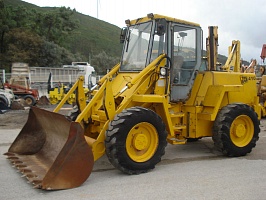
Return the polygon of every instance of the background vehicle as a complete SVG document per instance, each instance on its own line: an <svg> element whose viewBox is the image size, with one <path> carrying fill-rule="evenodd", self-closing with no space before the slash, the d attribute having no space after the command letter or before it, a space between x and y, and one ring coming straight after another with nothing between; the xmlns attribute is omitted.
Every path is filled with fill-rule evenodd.
<svg viewBox="0 0 266 200"><path fill-rule="evenodd" d="M69 90L69 87L64 85L63 83L58 83L58 85L54 87L50 86L52 85L51 82L52 75L51 72L49 76L48 83L47 91L49 98L49 102L52 104L56 104L62 100L65 95ZM71 94L67 101L67 103L71 104L75 102L75 94Z"/></svg>
<svg viewBox="0 0 266 200"><path fill-rule="evenodd" d="M85 80L84 81L84 86L85 88L89 88L93 87L96 83L95 70L93 66L92 66L87 62L72 62L72 67L78 68L80 72L79 73L80 76L84 76ZM63 66L66 67L66 66L67 65Z"/></svg>
<svg viewBox="0 0 266 200"><path fill-rule="evenodd" d="M93 87L96 83L96 80L94 67L93 67L87 62L72 62L72 65L65 65L64 64L63 69L68 68L78 68L79 72L78 74L79 76L83 75L85 79L84 82L83 86L85 89L86 94L92 86ZM72 84L70 83L67 85L58 81L57 86L53 87L51 86L53 85L52 80L52 73L50 73L48 80L48 91L47 91L49 98L51 104L56 104L61 101L66 94L69 90ZM69 96L69 97L67 101L68 104L72 104L76 101L74 93Z"/></svg>
<svg viewBox="0 0 266 200"><path fill-rule="evenodd" d="M13 63L12 66L12 72L10 80L4 84L4 87L12 90L16 97L17 98L23 98L28 105L35 105L36 103L39 99L39 93L37 89L31 89L30 85L29 72L30 74L29 66L25 63Z"/></svg>
<svg viewBox="0 0 266 200"><path fill-rule="evenodd" d="M238 63L240 45L239 41L233 41L228 63L220 68L216 68L217 42L217 27L210 27L207 42L207 58L208 64L202 67L202 31L199 24L160 15L149 14L145 17L126 21L127 28L122 29L120 39L124 44L121 62L112 68L91 90L92 98L90 102L85 102L85 94L83 86L84 80L82 75L52 112L32 107L29 114L29 119L9 149L6 155L37 188L52 190L76 187L83 183L90 175L94 162L106 153L110 162L118 169L127 174L138 174L151 171L164 155L167 142L174 145L186 143L189 138L195 140L205 137L212 137L216 147L226 156L243 156L252 151L259 137L259 120L261 116L261 107L259 103L256 88L256 78L254 73L241 73ZM75 90L78 111L68 118L57 113L62 106Z"/></svg>
<svg viewBox="0 0 266 200"><path fill-rule="evenodd" d="M4 85L2 80L0 77L0 102L1 106L0 104L0 109L11 107L12 102L14 101L15 97L12 90L4 88Z"/></svg>

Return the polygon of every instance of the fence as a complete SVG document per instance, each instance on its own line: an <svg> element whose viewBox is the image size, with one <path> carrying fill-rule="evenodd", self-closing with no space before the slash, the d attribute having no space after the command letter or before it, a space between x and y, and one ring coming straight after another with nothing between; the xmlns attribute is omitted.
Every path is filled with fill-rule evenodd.
<svg viewBox="0 0 266 200"><path fill-rule="evenodd" d="M39 67L31 67L30 70L30 79L32 83L47 83L49 76L50 72L52 75L52 82L72 83L75 82L79 75L85 75L84 73L76 68L57 68Z"/></svg>

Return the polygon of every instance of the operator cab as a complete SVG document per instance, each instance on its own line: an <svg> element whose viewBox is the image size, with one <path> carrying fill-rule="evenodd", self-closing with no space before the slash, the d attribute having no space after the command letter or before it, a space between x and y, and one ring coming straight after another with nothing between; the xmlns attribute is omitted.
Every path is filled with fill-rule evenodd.
<svg viewBox="0 0 266 200"><path fill-rule="evenodd" d="M189 97L190 93L196 74L200 67L201 63L201 28L198 24L159 15L148 14L147 17L130 21L126 19L127 27L122 29L120 38L120 42L124 42L124 46L123 51L120 68L120 72L140 72L161 54L166 54L169 58L170 62L167 63L169 69L170 91L170 98L171 102L186 101Z"/></svg>

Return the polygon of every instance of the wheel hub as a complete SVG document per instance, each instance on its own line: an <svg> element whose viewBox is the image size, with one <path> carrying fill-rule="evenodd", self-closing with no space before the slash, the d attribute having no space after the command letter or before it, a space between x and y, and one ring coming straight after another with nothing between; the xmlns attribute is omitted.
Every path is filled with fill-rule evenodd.
<svg viewBox="0 0 266 200"><path fill-rule="evenodd" d="M239 125L235 126L235 130L234 131L236 136L240 138L241 137L243 137L246 133L246 127L242 124L237 124Z"/></svg>
<svg viewBox="0 0 266 200"><path fill-rule="evenodd" d="M140 151L147 148L148 144L148 139L146 135L140 133L140 134L135 135L133 141L134 148Z"/></svg>
<svg viewBox="0 0 266 200"><path fill-rule="evenodd" d="M235 118L230 129L230 137L233 143L238 147L243 147L249 144L252 139L253 136L254 126L250 117L246 115L239 115L239 116Z"/></svg>
<svg viewBox="0 0 266 200"><path fill-rule="evenodd" d="M157 149L159 141L158 134L156 128L151 124L146 122L142 122L135 125L135 126L131 128L126 139L126 149L127 153L132 160L136 162L144 162L150 159L155 153Z"/></svg>

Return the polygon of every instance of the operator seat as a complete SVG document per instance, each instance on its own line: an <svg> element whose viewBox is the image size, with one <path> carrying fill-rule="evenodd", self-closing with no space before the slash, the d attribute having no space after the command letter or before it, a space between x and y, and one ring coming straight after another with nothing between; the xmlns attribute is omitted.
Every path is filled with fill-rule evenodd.
<svg viewBox="0 0 266 200"><path fill-rule="evenodd" d="M173 78L174 76L173 83L175 83L176 84L180 82L181 76L180 78L181 74L181 70L184 60L183 56L177 55L178 56L174 56L173 67Z"/></svg>

